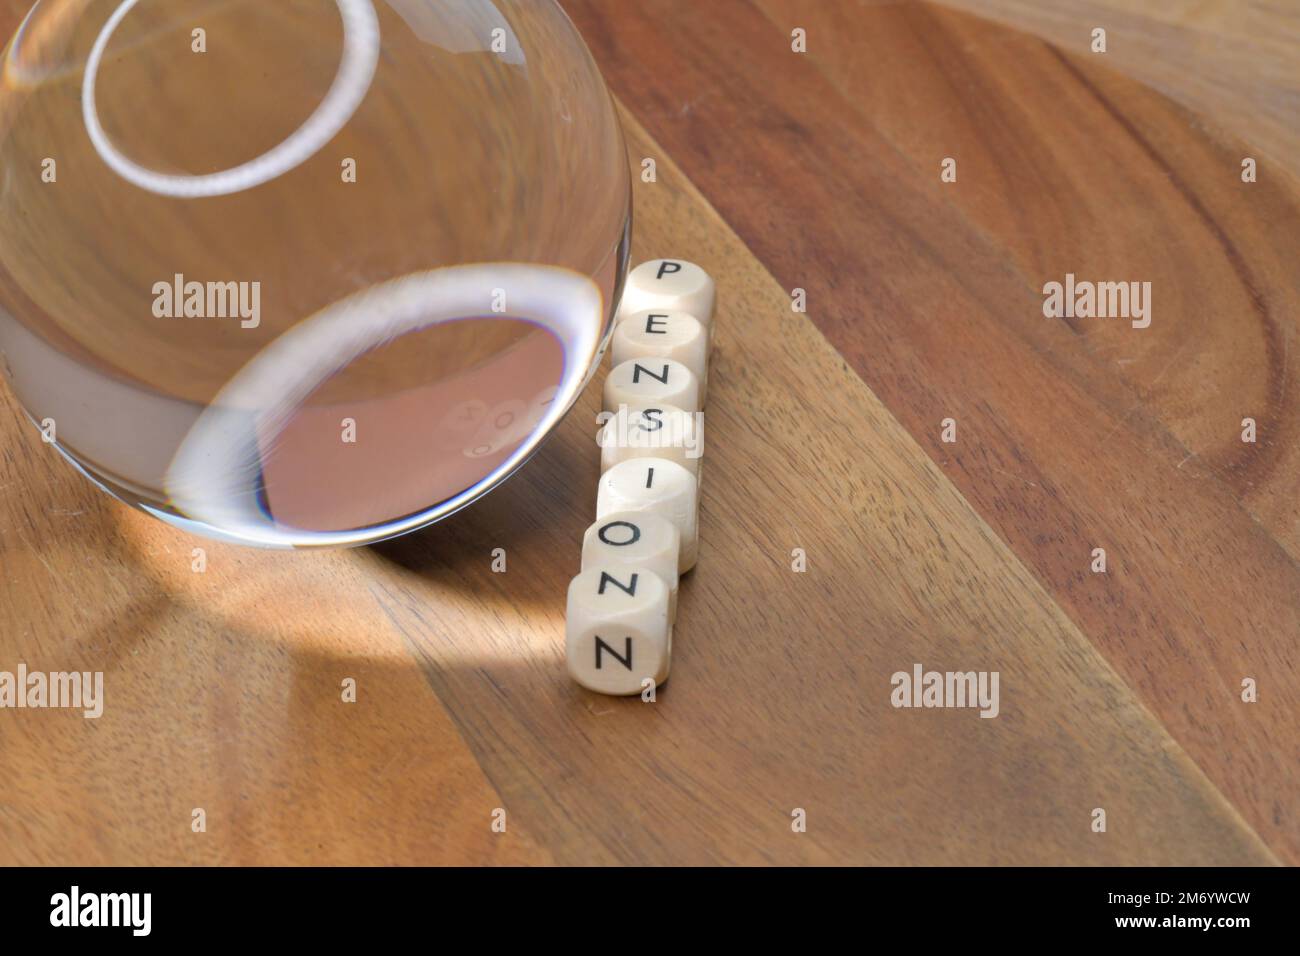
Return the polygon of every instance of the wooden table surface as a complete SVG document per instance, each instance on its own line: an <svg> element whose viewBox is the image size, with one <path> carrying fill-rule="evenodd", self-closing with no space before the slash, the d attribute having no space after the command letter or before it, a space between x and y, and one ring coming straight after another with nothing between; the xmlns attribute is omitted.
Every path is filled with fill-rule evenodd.
<svg viewBox="0 0 1300 956"><path fill-rule="evenodd" d="M563 594L595 507L597 380L533 463L474 507L420 533L375 547L335 552L263 552L198 541L107 498L44 445L7 391L0 403L0 669L104 670L107 704L98 721L59 710L0 710L0 863L603 863L1260 864L1300 862L1300 392L1294 336L1300 316L1300 13L1284 4L1009 0L874 4L833 0L564 0L620 100L633 170L654 157L658 181L636 183L633 260L671 254L699 262L719 280L699 566L682 584L672 677L653 704L593 696L568 681L563 664ZM889 676L913 667L1000 672L1000 714L892 708ZM1069 274L1100 281L1151 281L1152 321L1043 318L1043 284ZM208 572L190 571L194 545L208 547ZM1107 53L1089 51L1096 26L1107 28ZM943 158L957 159L957 182L940 182ZM492 573L492 549L507 549L508 572ZM1243 417L1257 420L1258 442L1241 441ZM1242 158L1257 159L1257 182L1241 181ZM806 30L807 54L791 52L792 29ZM807 314L791 310L793 288L806 289ZM1258 701L1242 701L1243 678L1257 682ZM357 680L356 704L340 698L347 677ZM941 441L943 419L956 421L956 443ZM1109 568L1090 571L1099 546Z"/></svg>

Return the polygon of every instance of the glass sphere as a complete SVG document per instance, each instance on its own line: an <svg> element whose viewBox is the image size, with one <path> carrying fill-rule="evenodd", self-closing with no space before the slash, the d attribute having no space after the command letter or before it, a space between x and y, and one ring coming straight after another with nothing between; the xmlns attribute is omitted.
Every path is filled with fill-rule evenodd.
<svg viewBox="0 0 1300 956"><path fill-rule="evenodd" d="M571 405L599 361L626 266L631 190L623 139L610 96L580 36L554 0L40 0L5 49L0 100L0 349L10 385L33 420L67 457L113 495L186 529L243 543L291 547L366 543L421 527L472 501L519 466Z"/></svg>

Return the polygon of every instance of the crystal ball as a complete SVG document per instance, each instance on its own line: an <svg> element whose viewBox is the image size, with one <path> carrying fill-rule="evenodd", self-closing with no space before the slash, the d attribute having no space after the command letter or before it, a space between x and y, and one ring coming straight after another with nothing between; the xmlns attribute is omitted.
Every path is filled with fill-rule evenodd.
<svg viewBox="0 0 1300 956"><path fill-rule="evenodd" d="M107 492L164 520L210 537L272 547L363 544L419 528L471 502L522 465L574 401L599 361L626 269L631 191L626 151L613 103L579 34L554 0L40 0L4 51L0 107L0 351L9 385L43 437Z"/></svg>

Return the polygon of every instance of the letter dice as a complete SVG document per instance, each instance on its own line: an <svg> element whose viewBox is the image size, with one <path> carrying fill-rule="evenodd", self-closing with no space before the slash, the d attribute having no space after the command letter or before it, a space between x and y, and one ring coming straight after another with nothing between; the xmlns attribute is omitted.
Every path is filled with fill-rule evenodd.
<svg viewBox="0 0 1300 956"><path fill-rule="evenodd" d="M682 465L666 459L646 457L629 459L614 465L600 477L597 506L597 518L602 521L615 512L629 511L654 513L672 521L682 536L678 568L681 574L694 567L697 551L698 489L696 478Z"/></svg>
<svg viewBox="0 0 1300 956"><path fill-rule="evenodd" d="M613 512L591 525L585 532L582 551L582 570L602 566L608 569L616 567L631 571L648 570L656 574L668 585L670 593L670 619L674 619L678 584L678 567L680 547L680 533L671 521L652 512Z"/></svg>
<svg viewBox="0 0 1300 956"><path fill-rule="evenodd" d="M640 264L629 272L625 284L619 311L622 317L649 310L678 310L689 313L707 327L712 323L716 294L715 283L711 276L697 265L683 260L655 259Z"/></svg>
<svg viewBox="0 0 1300 956"><path fill-rule="evenodd" d="M670 598L668 587L659 575L646 569L634 570L616 565L595 565L581 572L569 585L566 614L566 662L573 680L592 691L608 695L623 696L641 693L648 678L657 686L668 677L671 648Z"/></svg>

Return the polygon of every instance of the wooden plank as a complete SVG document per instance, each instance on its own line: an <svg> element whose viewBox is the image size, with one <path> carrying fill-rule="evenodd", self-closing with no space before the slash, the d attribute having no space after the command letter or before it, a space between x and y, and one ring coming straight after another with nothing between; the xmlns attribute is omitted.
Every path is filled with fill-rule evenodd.
<svg viewBox="0 0 1300 956"><path fill-rule="evenodd" d="M719 279L718 346L710 381L700 564L682 586L672 677L656 704L597 698L569 684L561 667L561 588L578 566L577 542L592 516L597 464L592 438L599 394L593 388L537 461L506 488L441 527L377 549L410 572L382 589L394 620L423 655L426 673L513 811L526 816L561 862L1151 862L1267 859L1267 855L1072 624L809 323L790 311L787 296L691 188L667 156L626 117L633 157L658 156L658 183L637 185L636 258L673 253L697 261ZM1008 709L991 721L967 711L906 711L889 706L889 675L918 662L932 668L1000 670ZM455 575L471 580L471 598L430 601L428 585ZM1087 816L1097 805L1124 822L1125 834L1093 835ZM461 661L481 656L487 626L499 661L486 672ZM508 575L490 575L486 554L497 545L512 555ZM816 824L803 836L791 833L791 811L800 806ZM810 570L792 573L791 550L806 548Z"/></svg>
<svg viewBox="0 0 1300 956"><path fill-rule="evenodd" d="M505 837L490 832L492 810L503 805L373 598L355 553L251 551L189 537L106 497L41 441L5 390L0 467L0 670L103 671L103 714L95 720L66 710L0 710L0 864L328 864L547 862L550 858L518 823ZM343 680L357 682L357 703L343 702ZM195 547L206 549L207 571L194 573ZM206 833L192 830L195 809L204 810Z"/></svg>
<svg viewBox="0 0 1300 956"><path fill-rule="evenodd" d="M1300 719L1295 636L1300 628L1300 410L1294 335L1300 297L1292 262L1300 221L1295 183L1282 174L1242 184L1239 159L1250 153L1171 101L1089 57L1085 46L1064 52L1006 26L926 4L659 2L635 6L576 0L566 3L614 88L786 289L805 288L812 320L1262 835L1291 861L1299 860ZM1071 272L1090 280L1151 280L1154 321L1144 330L1121 320L1046 321L1042 285ZM1260 680L1270 699L1245 706L1239 694L1244 677ZM1260 422L1259 444L1240 442L1242 417ZM809 54L791 53L790 31L807 29ZM958 182L940 183L940 162L958 158ZM1108 551L1108 574L1089 572L1095 547ZM959 423L955 445L939 440L946 417Z"/></svg>

